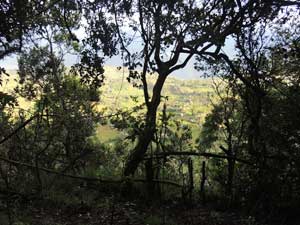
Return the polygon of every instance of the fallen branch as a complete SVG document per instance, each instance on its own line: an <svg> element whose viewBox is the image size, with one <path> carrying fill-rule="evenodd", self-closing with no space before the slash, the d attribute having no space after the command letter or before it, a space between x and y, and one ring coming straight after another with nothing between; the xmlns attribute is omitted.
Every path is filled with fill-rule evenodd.
<svg viewBox="0 0 300 225"><path fill-rule="evenodd" d="M47 173L53 174L74 179L78 179L87 181L105 183L121 183L126 181L135 182L141 182L145 183L149 181L144 179L124 178L113 180L115 179L104 179L96 177L92 177L78 176L70 174L67 174L57 171L46 168L41 167L37 167L33 165L26 163L13 160L2 157L0 157L0 160L17 166L22 166L33 169L38 169ZM178 187L182 187L183 186L175 182L167 180L162 180L154 179L152 182L164 184L171 185Z"/></svg>
<svg viewBox="0 0 300 225"><path fill-rule="evenodd" d="M30 196L34 194L30 193L32 194L27 194L15 191L16 190L6 189L0 189L0 197L1 195L5 197L4 198L15 196L20 197L24 199L28 199L29 197Z"/></svg>
<svg viewBox="0 0 300 225"><path fill-rule="evenodd" d="M163 152L165 153L160 153L154 154L154 158L163 158L169 156L201 156L209 158L214 158L227 159L231 159L236 161L242 163L252 166L254 165L253 163L246 160L235 157L232 157L224 155L220 155L212 153L208 153L190 152ZM151 157L147 157L143 159L148 159Z"/></svg>
<svg viewBox="0 0 300 225"><path fill-rule="evenodd" d="M183 186L175 182L168 180L164 180L154 179L150 181L152 182L157 183L170 185L178 187L182 187ZM149 182L148 180L142 179L130 179L130 181L136 182L140 182L144 183ZM125 179L121 180L124 181L124 180Z"/></svg>
<svg viewBox="0 0 300 225"><path fill-rule="evenodd" d="M23 123L17 128L7 136L3 138L0 142L0 145L7 141L8 140L23 128L28 124L36 117L39 115L37 114L35 115L34 115L27 120Z"/></svg>

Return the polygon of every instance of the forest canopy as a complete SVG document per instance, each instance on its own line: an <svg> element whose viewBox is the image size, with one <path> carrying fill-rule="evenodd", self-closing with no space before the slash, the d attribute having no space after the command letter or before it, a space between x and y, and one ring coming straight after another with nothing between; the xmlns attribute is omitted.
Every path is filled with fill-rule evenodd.
<svg viewBox="0 0 300 225"><path fill-rule="evenodd" d="M52 204L55 211L57 207L86 208L89 214L103 209L110 219L88 216L88 224L99 219L98 224L206 224L207 216L195 223L172 218L172 208L187 206L193 208L200 215L197 208L208 210L207 203L214 209L237 210L240 220L209 217L212 221L220 219L222 224L295 224L300 203L300 67L300 2L296 0L181 0L177 1L145 0L90 0L8 0L0 2L0 62L12 56L17 58L17 71L11 71L4 67L0 71L0 222L3 214L3 224L43 224L42 220L24 221L24 215L30 212L23 208L41 211ZM128 201L138 201L137 205L163 206L163 211L153 213L145 210L146 217L122 216L115 212L124 210ZM192 66L203 77L198 80L179 80L170 76ZM70 221L65 223L55 218L52 224L86 224L81 217L75 222ZM118 63L113 70L105 64L112 58L118 58ZM77 58L71 66L66 66L66 59L71 56ZM244 220L242 215L255 216Z"/></svg>

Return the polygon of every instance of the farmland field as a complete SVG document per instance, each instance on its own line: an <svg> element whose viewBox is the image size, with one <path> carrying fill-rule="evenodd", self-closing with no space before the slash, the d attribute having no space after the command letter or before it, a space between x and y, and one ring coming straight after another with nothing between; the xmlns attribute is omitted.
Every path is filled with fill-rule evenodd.
<svg viewBox="0 0 300 225"><path fill-rule="evenodd" d="M162 103L165 103L167 107L167 112L172 113L174 119L180 120L184 123L190 125L192 129L194 137L197 137L200 130L201 125L204 121L206 115L211 109L211 102L214 101L214 94L213 83L211 79L200 78L195 80L184 80L169 76L164 87L162 95L163 96ZM113 114L120 109L129 111L135 106L143 103L143 92L141 88L135 87L126 80L128 71L114 67L107 66L105 69L105 79L104 84L100 89L100 100L96 106L99 110L104 110L106 114ZM99 125L96 130L101 140L106 142L119 136L119 132L108 124L109 125ZM18 85L18 77L16 71L11 70L7 72L11 75L3 79L3 85L0 90L7 93L12 92L14 88ZM18 96L19 108L28 110L35 104ZM155 75L151 75L154 77L150 78L148 88L149 90L153 88L154 78ZM158 110L161 111L162 107Z"/></svg>

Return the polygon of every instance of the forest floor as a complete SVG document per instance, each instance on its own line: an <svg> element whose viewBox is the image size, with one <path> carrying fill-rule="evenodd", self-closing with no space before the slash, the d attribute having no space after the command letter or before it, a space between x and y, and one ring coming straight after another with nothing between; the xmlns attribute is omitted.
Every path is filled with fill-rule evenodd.
<svg viewBox="0 0 300 225"><path fill-rule="evenodd" d="M195 204L192 206L183 206L183 204L174 202L165 204L159 203L147 204L139 202L129 201L115 201L111 199L102 199L102 203L98 203L94 205L74 204L62 204L58 205L50 201L41 201L33 203L28 203L21 205L21 207L13 212L14 225L262 225L265 223L257 222L253 217L243 216L240 214L227 211L219 211L209 206L203 206L199 204ZM2 221L0 215L0 225L9 224L4 222L5 209L2 213ZM286 224L299 225L300 223L286 223L283 221L275 224Z"/></svg>
<svg viewBox="0 0 300 225"><path fill-rule="evenodd" d="M140 225L144 224L153 225L197 225L244 225L249 225L249 220L243 222L242 220L233 214L223 213L212 211L206 208L198 207L189 208L164 206L154 206L146 208L131 202L122 202L108 207L104 206L93 207L81 206L70 206L56 207L42 206L44 207L28 206L19 215L18 224L27 225L98 225Z"/></svg>

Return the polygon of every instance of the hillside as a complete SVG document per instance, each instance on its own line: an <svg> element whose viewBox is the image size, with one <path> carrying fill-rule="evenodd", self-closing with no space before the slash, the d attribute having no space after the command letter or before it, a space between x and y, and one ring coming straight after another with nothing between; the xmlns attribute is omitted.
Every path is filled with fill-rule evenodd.
<svg viewBox="0 0 300 225"><path fill-rule="evenodd" d="M211 79L184 80L169 76L166 82L162 94L165 98L161 101L167 105L167 111L172 114L174 119L180 120L191 127L193 136L194 139L198 138L201 125L204 121L205 117L211 110L211 101L213 100L214 96L213 84ZM137 87L133 87L133 84L128 82L127 79L128 71L121 69L120 71L115 67L105 67L105 84L100 88L101 92L101 99L98 106L101 109L105 108L108 114L112 114L120 109L124 111L129 110L129 111L138 104L143 103L143 90ZM107 125L105 126L100 126L97 130L98 135L102 141L108 141L119 136L119 132ZM149 85L148 86L149 92L150 94L153 87L155 79L155 75L152 75L148 81ZM160 113L162 109L162 103L159 111Z"/></svg>
<svg viewBox="0 0 300 225"><path fill-rule="evenodd" d="M206 114L210 111L211 101L214 91L212 85L212 81L209 79L183 80L172 77L168 77L164 86L162 95L167 98L166 104L168 112L172 112L175 117L197 124L202 123ZM123 71L113 67L106 67L105 72L106 77L105 84L101 89L102 93L101 104L113 111L119 108L130 108L136 104L135 99L139 102L143 102L143 94L140 88L135 87L127 81L127 71ZM149 90L153 88L154 81L154 77L150 78L148 88Z"/></svg>
<svg viewBox="0 0 300 225"><path fill-rule="evenodd" d="M199 129L205 118L205 115L211 110L211 101L214 96L214 91L212 85L212 81L209 79L183 80L173 77L168 77L165 84L162 95L165 97L162 101L166 103L167 107L167 111L173 114L174 118L181 120L191 126L195 137L198 135ZM122 69L120 70L115 67L107 66L105 68L105 80L104 84L100 89L101 93L100 97L100 101L97 105L98 109L106 109L106 114L112 114L121 109L125 111L143 102L143 92L141 88L135 87L130 83L127 80L128 71ZM0 87L0 91L10 92L18 85L16 71L11 70L7 72L11 75L5 78L2 87ZM106 141L117 136L118 132L108 126L101 126L97 129L101 140ZM20 108L28 109L33 104L19 97ZM149 81L149 90L153 88L155 74Z"/></svg>

